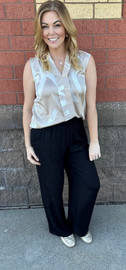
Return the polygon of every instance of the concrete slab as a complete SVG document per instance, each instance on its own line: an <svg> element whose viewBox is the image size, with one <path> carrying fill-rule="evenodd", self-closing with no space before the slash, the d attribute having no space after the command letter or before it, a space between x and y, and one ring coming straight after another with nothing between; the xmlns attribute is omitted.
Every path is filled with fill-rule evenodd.
<svg viewBox="0 0 126 270"><path fill-rule="evenodd" d="M18 270L126 270L126 258L125 254L126 250L126 205L96 205L93 214L90 226L90 230L93 236L93 243L89 245L83 243L81 239L76 236L76 246L72 248L68 248L61 242L60 238L49 233L45 213L43 208L30 209L0 210L0 270L11 270L9 269ZM67 208L65 208L65 209L67 213Z"/></svg>

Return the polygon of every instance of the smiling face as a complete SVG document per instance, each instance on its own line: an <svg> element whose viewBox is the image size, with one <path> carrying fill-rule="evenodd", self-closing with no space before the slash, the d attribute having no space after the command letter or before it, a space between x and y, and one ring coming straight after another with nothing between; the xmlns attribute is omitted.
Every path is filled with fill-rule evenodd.
<svg viewBox="0 0 126 270"><path fill-rule="evenodd" d="M48 11L50 12L45 12L42 17L41 26L42 24L42 35L43 39L48 46L49 48L49 50L56 49L60 49L58 48L64 49L65 45L65 29L61 21L57 12L53 11Z"/></svg>

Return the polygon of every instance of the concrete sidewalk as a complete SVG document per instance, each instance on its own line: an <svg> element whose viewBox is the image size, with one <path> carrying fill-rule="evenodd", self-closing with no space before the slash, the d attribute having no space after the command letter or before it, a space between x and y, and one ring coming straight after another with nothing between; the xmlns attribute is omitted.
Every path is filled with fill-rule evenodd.
<svg viewBox="0 0 126 270"><path fill-rule="evenodd" d="M72 248L68 248L61 242L60 238L49 233L45 213L43 208L29 209L0 210L0 270L78 270L126 270L126 205L96 205L93 214L90 226L90 230L93 236L93 243L89 245L83 243L81 239L76 236L76 246Z"/></svg>

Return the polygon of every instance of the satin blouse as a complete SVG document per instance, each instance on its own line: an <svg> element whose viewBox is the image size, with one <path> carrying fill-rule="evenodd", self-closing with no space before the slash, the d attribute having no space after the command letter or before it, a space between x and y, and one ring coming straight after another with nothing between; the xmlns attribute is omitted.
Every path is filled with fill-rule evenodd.
<svg viewBox="0 0 126 270"><path fill-rule="evenodd" d="M30 64L35 85L35 91L36 95L34 101L32 109L32 117L30 125L31 128L42 128L54 125L71 119L74 117L82 118L84 120L85 118L86 102L85 98L86 94L86 90L85 73L88 63L90 57L89 53L79 50L78 56L79 64L83 67L82 71L75 70L71 65L69 61L69 57L66 53L65 61L62 73L61 75L49 53L49 57L50 71L43 71L42 64L37 57L30 58Z"/></svg>

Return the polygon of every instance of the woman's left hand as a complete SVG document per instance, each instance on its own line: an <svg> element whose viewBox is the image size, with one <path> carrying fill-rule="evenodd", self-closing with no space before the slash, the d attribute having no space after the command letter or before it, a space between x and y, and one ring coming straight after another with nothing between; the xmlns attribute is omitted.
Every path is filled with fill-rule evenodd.
<svg viewBox="0 0 126 270"><path fill-rule="evenodd" d="M91 161L95 160L101 157L100 147L99 142L90 142L89 149L89 157L90 161Z"/></svg>

